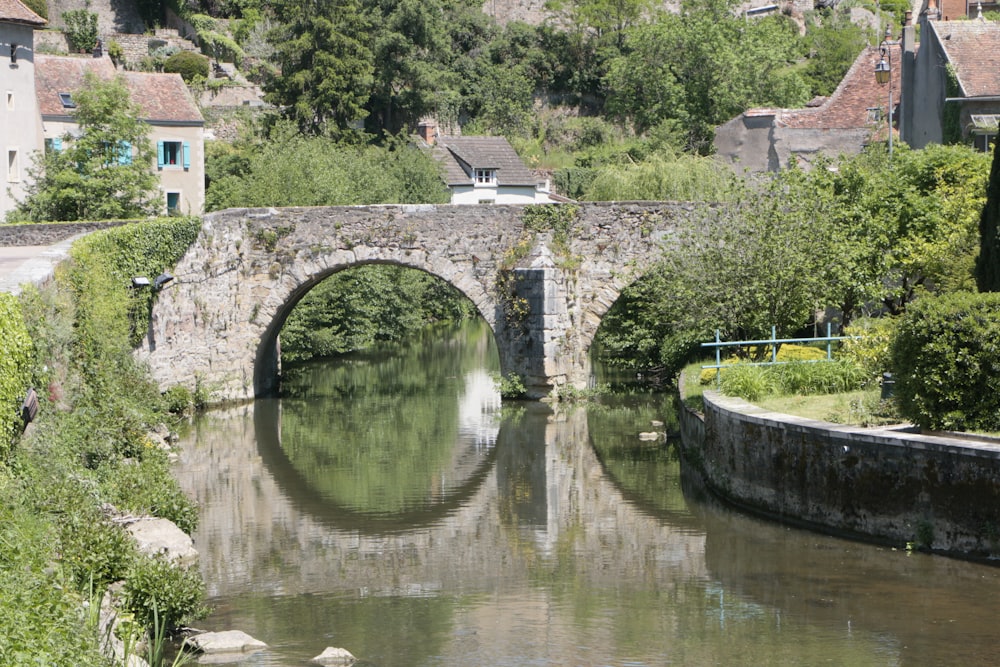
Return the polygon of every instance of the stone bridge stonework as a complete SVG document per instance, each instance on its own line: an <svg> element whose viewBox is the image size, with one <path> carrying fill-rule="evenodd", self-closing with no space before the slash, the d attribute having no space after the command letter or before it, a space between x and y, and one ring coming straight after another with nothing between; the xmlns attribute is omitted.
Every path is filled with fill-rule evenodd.
<svg viewBox="0 0 1000 667"><path fill-rule="evenodd" d="M154 377L164 387L176 384L209 388L212 402L245 400L274 393L280 378L279 332L295 304L319 282L340 271L369 263L391 263L426 271L452 284L470 299L495 333L503 375L518 374L531 397L540 398L567 386L585 388L590 372L589 348L604 314L627 286L652 265L694 206L676 203L601 203L597 204L532 206L374 206L228 210L206 215L199 238L173 270L174 278L157 296L148 333L138 356L149 363Z"/></svg>

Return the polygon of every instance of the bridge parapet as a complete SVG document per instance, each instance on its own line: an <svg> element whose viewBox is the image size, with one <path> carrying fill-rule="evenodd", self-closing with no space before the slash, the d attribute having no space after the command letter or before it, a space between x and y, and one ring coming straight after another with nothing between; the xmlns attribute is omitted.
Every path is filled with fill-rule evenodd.
<svg viewBox="0 0 1000 667"><path fill-rule="evenodd" d="M569 384L582 389L589 379L589 348L602 318L623 290L653 264L678 227L688 219L695 205L672 203L583 204L573 209L567 226L547 228L526 212L533 206L373 206L227 210L206 216L198 239L174 269L175 281L158 295L148 333L140 353L161 385L201 383L212 391L212 401L245 400L275 391L280 371L279 332L292 308L315 285L338 271L369 263L391 263L427 271L452 284L470 299L496 335L503 372L519 374L534 397L540 397Z"/></svg>

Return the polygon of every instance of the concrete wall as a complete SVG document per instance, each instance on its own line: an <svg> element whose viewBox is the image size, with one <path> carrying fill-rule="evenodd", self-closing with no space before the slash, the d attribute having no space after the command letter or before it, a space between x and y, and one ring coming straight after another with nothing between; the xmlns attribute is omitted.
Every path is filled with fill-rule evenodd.
<svg viewBox="0 0 1000 667"><path fill-rule="evenodd" d="M902 138L913 148L920 149L931 143L941 143L943 136L942 127L943 111L947 80L945 59L936 32L926 24L922 25L920 47L916 54L912 93L905 96L907 100L914 100L907 113L908 118L912 112L912 124L908 127L904 125Z"/></svg>
<svg viewBox="0 0 1000 667"><path fill-rule="evenodd" d="M820 155L834 160L841 155L857 154L869 143L874 127L829 129L811 128L790 128L777 125L774 116L747 117L741 114L718 128L714 141L719 159L736 169L754 172L775 171L787 167L794 162L807 169Z"/></svg>
<svg viewBox="0 0 1000 667"><path fill-rule="evenodd" d="M865 538L901 547L909 541L942 552L975 557L1000 556L1000 440L981 441L912 433L899 429L864 429L826 423L769 412L745 402L706 390L704 416L682 410L682 436L685 459L699 469L709 487L723 498L750 511L829 532Z"/></svg>

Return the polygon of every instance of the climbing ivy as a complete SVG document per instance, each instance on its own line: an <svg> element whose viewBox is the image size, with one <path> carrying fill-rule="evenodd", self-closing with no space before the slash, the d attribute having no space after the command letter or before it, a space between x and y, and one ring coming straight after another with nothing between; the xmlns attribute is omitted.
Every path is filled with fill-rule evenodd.
<svg viewBox="0 0 1000 667"><path fill-rule="evenodd" d="M0 292L0 456L5 458L19 430L21 419L19 409L30 383L30 370L33 351L32 342L24 322L19 300L12 295Z"/></svg>
<svg viewBox="0 0 1000 667"><path fill-rule="evenodd" d="M961 113L961 105L956 102L945 102L943 110L942 127L942 144L956 144L962 142L962 130L960 117ZM946 98L952 98L962 96L956 72L953 66L949 62L946 66Z"/></svg>

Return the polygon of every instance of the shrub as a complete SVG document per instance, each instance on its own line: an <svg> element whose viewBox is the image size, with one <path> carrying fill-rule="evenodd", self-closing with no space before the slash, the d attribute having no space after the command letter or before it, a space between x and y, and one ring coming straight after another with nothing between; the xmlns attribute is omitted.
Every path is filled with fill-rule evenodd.
<svg viewBox="0 0 1000 667"><path fill-rule="evenodd" d="M850 362L863 369L869 380L876 380L890 368L890 342L898 323L897 319L889 317L863 319L845 329L845 335L859 338L844 340L837 357Z"/></svg>
<svg viewBox="0 0 1000 667"><path fill-rule="evenodd" d="M147 627L153 627L154 617L154 604L159 619L168 629L174 629L204 616L208 612L203 603L205 591L197 569L188 569L175 566L161 557L153 558L141 557L136 559L125 580L124 593L124 607L135 615L135 619Z"/></svg>
<svg viewBox="0 0 1000 667"><path fill-rule="evenodd" d="M164 399L166 404L166 408L170 413L182 415L189 413L193 405L193 399L191 390L182 385L175 385L168 388L164 394Z"/></svg>
<svg viewBox="0 0 1000 667"><path fill-rule="evenodd" d="M14 296L0 292L0 458L5 457L16 436L19 432L21 423L20 408L31 380L32 342L24 321L20 304Z"/></svg>
<svg viewBox="0 0 1000 667"><path fill-rule="evenodd" d="M84 52L89 51L95 47L98 37L98 15L83 9L78 9L65 12L62 15L71 49L77 52Z"/></svg>
<svg viewBox="0 0 1000 667"><path fill-rule="evenodd" d="M189 51L179 51L166 59L163 66L163 71L167 73L178 73L186 83L190 83L197 77L208 78L209 72L209 59L203 55Z"/></svg>
<svg viewBox="0 0 1000 667"><path fill-rule="evenodd" d="M746 364L738 364L724 370L721 380L721 389L724 394L741 397L749 401L755 401L767 395L779 393L780 387L777 376L769 367Z"/></svg>
<svg viewBox="0 0 1000 667"><path fill-rule="evenodd" d="M969 430L1000 431L1000 293L953 293L937 297L927 297L912 304L900 322L898 331L891 344L891 364L895 377L895 392L902 415L920 427L935 430Z"/></svg>
<svg viewBox="0 0 1000 667"><path fill-rule="evenodd" d="M42 18L48 20L48 9L46 0L23 0L24 4L30 9Z"/></svg>

